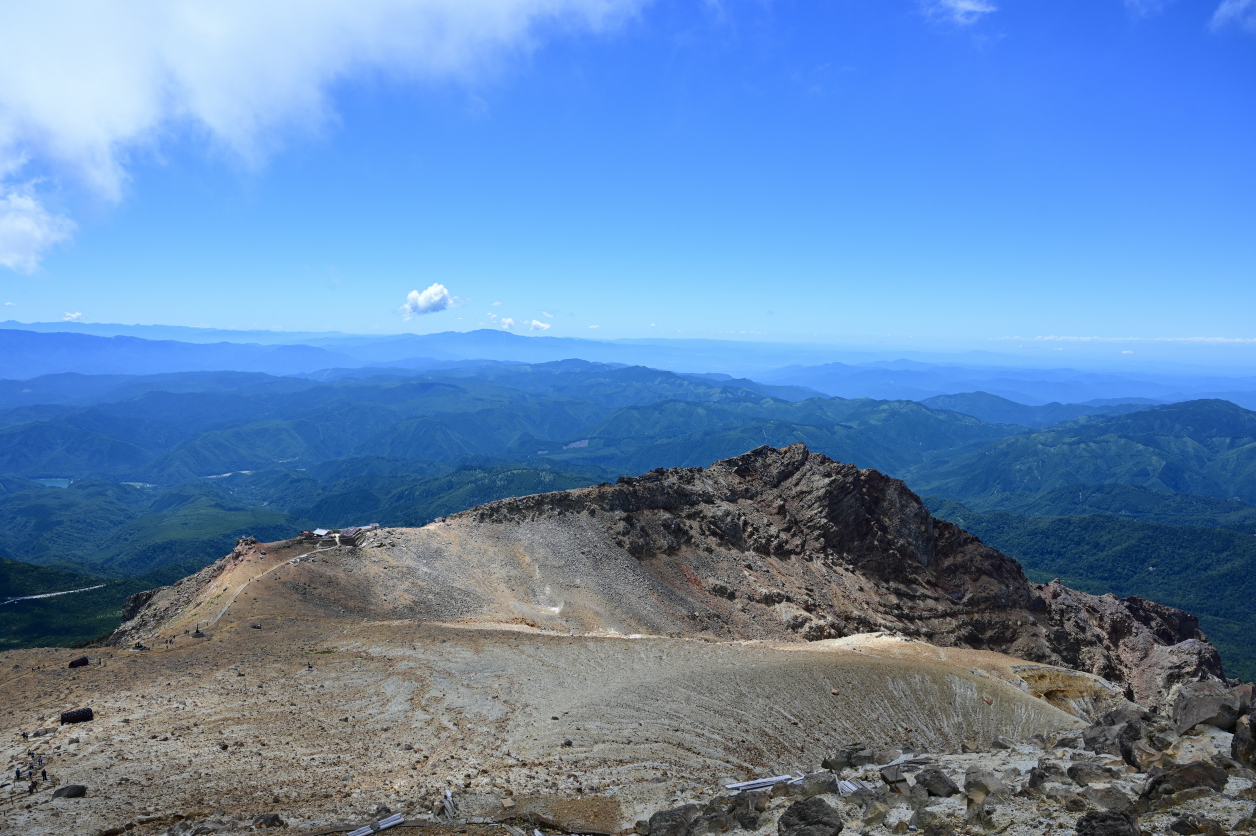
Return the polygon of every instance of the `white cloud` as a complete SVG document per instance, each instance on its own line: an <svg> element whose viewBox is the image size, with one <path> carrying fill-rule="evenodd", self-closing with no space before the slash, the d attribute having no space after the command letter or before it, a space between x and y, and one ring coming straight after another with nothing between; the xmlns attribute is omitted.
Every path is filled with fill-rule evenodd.
<svg viewBox="0 0 1256 836"><path fill-rule="evenodd" d="M548 318L554 318L554 315L545 311L541 311L542 315L546 316Z"/></svg>
<svg viewBox="0 0 1256 836"><path fill-rule="evenodd" d="M529 324L529 330L538 330L543 331L548 330L552 327L550 323L547 323L534 319Z"/></svg>
<svg viewBox="0 0 1256 836"><path fill-rule="evenodd" d="M37 198L31 185L7 188L0 184L0 266L28 273L35 270L43 254L55 244L68 238L76 226L65 217L50 213Z"/></svg>
<svg viewBox="0 0 1256 836"><path fill-rule="evenodd" d="M256 167L294 131L306 132L335 121L328 90L352 77L366 75L405 82L469 81L489 75L507 59L526 54L553 33L610 31L649 0L317 0L259 3L248 0L172 0L165 2L45 0L39 3L5 4L0 15L0 175L11 184L24 166L77 179L106 200L119 201L126 189L128 159L173 138L190 137ZM31 241L7 246L3 265L27 269L37 260L49 229L34 229ZM68 221L51 228L67 236Z"/></svg>
<svg viewBox="0 0 1256 836"><path fill-rule="evenodd" d="M1250 32L1256 33L1256 0L1224 0L1215 11L1212 20L1212 28L1217 29L1233 24L1237 25Z"/></svg>
<svg viewBox="0 0 1256 836"><path fill-rule="evenodd" d="M497 301L491 302L491 306L501 306L503 302Z"/></svg>
<svg viewBox="0 0 1256 836"><path fill-rule="evenodd" d="M965 26L973 24L986 15L997 11L997 6L986 0L923 0L924 9L927 16L937 18L944 18L958 25Z"/></svg>
<svg viewBox="0 0 1256 836"><path fill-rule="evenodd" d="M591 329L597 329L601 327L598 325L591 325L587 327Z"/></svg>
<svg viewBox="0 0 1256 836"><path fill-rule="evenodd" d="M4 306L9 307L17 306L16 305L16 303L9 301L4 303Z"/></svg>
<svg viewBox="0 0 1256 836"><path fill-rule="evenodd" d="M503 317L498 324L504 329L509 329L514 327L516 323L514 319L507 317Z"/></svg>
<svg viewBox="0 0 1256 836"><path fill-rule="evenodd" d="M410 320L413 316L438 312L446 309L454 303L454 298L450 296L446 287L439 283L434 283L422 292L413 289L398 310L403 314L403 319Z"/></svg>
<svg viewBox="0 0 1256 836"><path fill-rule="evenodd" d="M70 322L81 322L83 314L80 312L65 312L61 321Z"/></svg>

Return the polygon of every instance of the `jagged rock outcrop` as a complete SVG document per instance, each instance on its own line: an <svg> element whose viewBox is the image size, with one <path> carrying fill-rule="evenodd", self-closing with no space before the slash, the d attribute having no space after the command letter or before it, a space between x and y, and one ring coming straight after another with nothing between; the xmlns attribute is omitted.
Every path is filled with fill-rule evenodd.
<svg viewBox="0 0 1256 836"><path fill-rule="evenodd" d="M764 628L774 621L796 637L814 640L880 630L893 631L941 645L984 649L1094 673L1126 688L1128 697L1148 707L1166 708L1169 691L1180 682L1224 679L1219 656L1188 613L1141 599L1089 595L1054 582L1041 586L1028 581L1019 564L953 524L933 518L919 498L900 480L831 460L798 444L782 449L763 447L706 468L663 469L591 488L502 500L452 516L448 522L531 527L563 517L580 516L586 529L602 529L611 541L688 602L698 602L696 631L733 636L756 635L745 622Z"/></svg>

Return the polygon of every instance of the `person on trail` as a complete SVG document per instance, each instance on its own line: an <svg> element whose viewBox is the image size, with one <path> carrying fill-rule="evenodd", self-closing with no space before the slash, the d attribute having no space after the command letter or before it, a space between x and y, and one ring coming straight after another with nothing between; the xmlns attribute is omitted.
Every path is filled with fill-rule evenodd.
<svg viewBox="0 0 1256 836"><path fill-rule="evenodd" d="M33 781L31 781L28 788L28 793L33 795L37 787L36 783Z"/></svg>
<svg viewBox="0 0 1256 836"><path fill-rule="evenodd" d="M48 780L47 775L46 769L41 769L41 776L42 780L46 782Z"/></svg>
<svg viewBox="0 0 1256 836"><path fill-rule="evenodd" d="M15 769L15 782L20 781L21 777L21 771L20 767Z"/></svg>

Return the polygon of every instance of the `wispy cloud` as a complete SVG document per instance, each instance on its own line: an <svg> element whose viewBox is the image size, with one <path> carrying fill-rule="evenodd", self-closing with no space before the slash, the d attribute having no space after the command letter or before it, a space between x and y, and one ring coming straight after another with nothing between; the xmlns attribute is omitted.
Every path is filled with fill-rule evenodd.
<svg viewBox="0 0 1256 836"><path fill-rule="evenodd" d="M554 318L554 315L545 311L541 311L542 315L547 317L548 318Z"/></svg>
<svg viewBox="0 0 1256 836"><path fill-rule="evenodd" d="M495 301L491 303L491 306L501 306L503 303L500 301Z"/></svg>
<svg viewBox="0 0 1256 836"><path fill-rule="evenodd" d="M44 253L57 243L70 237L76 227L69 219L49 212L36 196L33 184L5 187L0 183L0 266L13 270L29 273L36 269Z"/></svg>
<svg viewBox="0 0 1256 836"><path fill-rule="evenodd" d="M1214 13L1211 26L1215 29L1219 29L1232 25L1236 25L1249 32L1256 33L1256 0L1224 0Z"/></svg>
<svg viewBox="0 0 1256 836"><path fill-rule="evenodd" d="M591 325L587 327L590 329L598 329L601 327L598 325Z"/></svg>
<svg viewBox="0 0 1256 836"><path fill-rule="evenodd" d="M423 291L413 290L408 294L406 300L398 309L403 315L403 319L408 321L417 315L429 314L444 310L453 305L455 300L444 285L439 283L434 283Z"/></svg>
<svg viewBox="0 0 1256 836"><path fill-rule="evenodd" d="M922 0L925 13L928 17L944 19L960 26L967 26L975 23L983 17L998 10L996 5L986 0Z"/></svg>
<svg viewBox="0 0 1256 836"><path fill-rule="evenodd" d="M81 322L83 314L80 312L65 312L62 318L62 321L67 322Z"/></svg>
<svg viewBox="0 0 1256 836"><path fill-rule="evenodd" d="M550 323L548 323L533 319L529 324L529 330L537 330L544 331L548 330L552 327Z"/></svg>
<svg viewBox="0 0 1256 836"><path fill-rule="evenodd" d="M292 136L334 122L328 89L356 75L368 74L411 82L475 79L497 71L507 59L533 51L546 33L606 32L632 16L647 0L360 0L356 2L259 3L246 0L194 0L160 3L101 0L87 3L53 1L5 5L0 40L0 183L33 183L23 169L52 170L68 174L108 201L119 201L126 190L128 159L174 137L222 148L249 167L260 165ZM27 269L49 245L73 230L64 220L58 225L32 228L27 240L7 244L1 265Z"/></svg>
<svg viewBox="0 0 1256 836"><path fill-rule="evenodd" d="M8 301L4 303L4 306L9 307L17 306L15 302Z"/></svg>

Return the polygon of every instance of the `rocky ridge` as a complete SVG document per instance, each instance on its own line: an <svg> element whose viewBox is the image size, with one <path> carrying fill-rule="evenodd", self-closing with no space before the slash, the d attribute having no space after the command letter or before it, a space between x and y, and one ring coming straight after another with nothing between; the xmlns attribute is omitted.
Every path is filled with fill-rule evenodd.
<svg viewBox="0 0 1256 836"><path fill-rule="evenodd" d="M886 630L939 645L991 650L1032 661L1089 672L1121 686L1129 699L1159 711L1167 707L1170 691L1184 681L1225 681L1221 661L1192 615L1144 599L1093 595L1066 588L1058 580L1043 586L1029 582L1019 564L953 524L936 519L901 480L834 461L799 444L782 449L764 447L705 468L664 469L590 488L499 501L449 517L443 526L513 528L511 541L526 545L529 534L552 524L631 556L656 583L653 596L685 629L722 638L755 637L822 639Z"/></svg>

